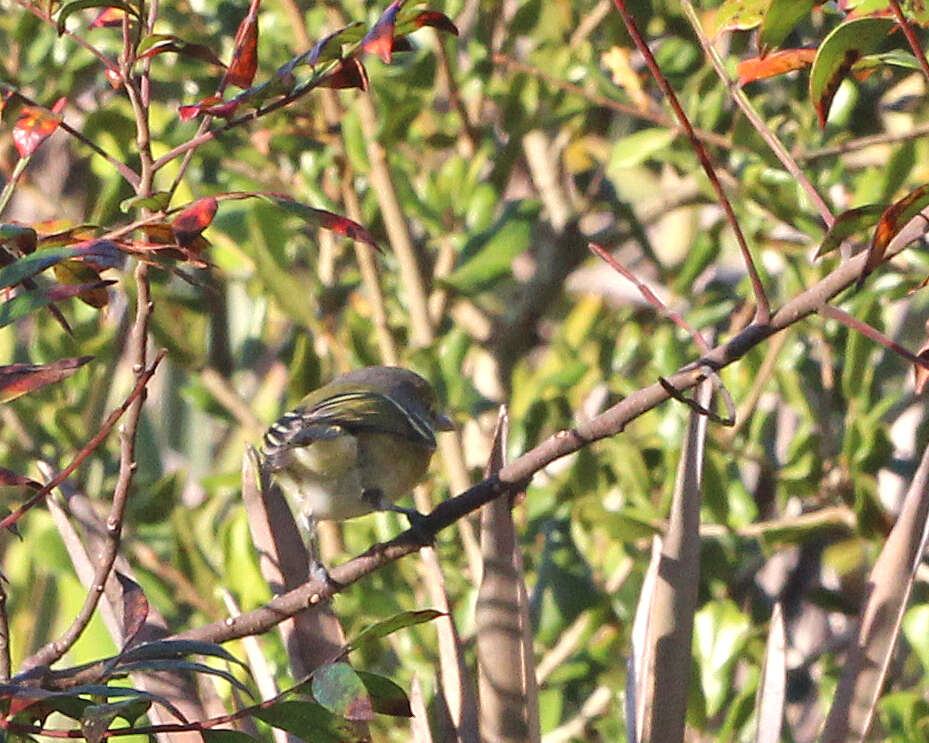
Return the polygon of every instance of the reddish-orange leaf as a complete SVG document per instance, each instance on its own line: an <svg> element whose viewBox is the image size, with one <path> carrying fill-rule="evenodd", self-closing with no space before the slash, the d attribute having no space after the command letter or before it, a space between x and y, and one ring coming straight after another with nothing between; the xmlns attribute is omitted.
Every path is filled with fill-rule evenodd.
<svg viewBox="0 0 929 743"><path fill-rule="evenodd" d="M920 212L929 205L929 184L925 184L893 204L884 211L876 227L861 276L859 280L859 285L883 260L887 247L902 228Z"/></svg>
<svg viewBox="0 0 929 743"><path fill-rule="evenodd" d="M202 114L206 114L212 116L222 118L231 118L238 106L240 102L236 97L228 101L223 101L221 97L217 96L211 96L196 104L178 107L179 115L182 121L188 121Z"/></svg>
<svg viewBox="0 0 929 743"><path fill-rule="evenodd" d="M403 4L402 0L394 0L384 12L377 22L364 37L362 41L362 49L368 53L377 54L386 63L390 63L392 58L394 32L396 17Z"/></svg>
<svg viewBox="0 0 929 743"><path fill-rule="evenodd" d="M355 240L359 240L368 244L380 251L379 247L369 232L361 225L349 218L332 213L325 210L315 210L317 214L321 226Z"/></svg>
<svg viewBox="0 0 929 743"><path fill-rule="evenodd" d="M250 87L256 73L258 64L257 49L259 32L257 15L259 0L253 0L247 15L240 24L235 39L233 55L224 79L226 83L245 89Z"/></svg>
<svg viewBox="0 0 929 743"><path fill-rule="evenodd" d="M89 28L106 27L115 27L121 25L125 11L119 8L113 7L109 7L101 11L90 25Z"/></svg>
<svg viewBox="0 0 929 743"><path fill-rule="evenodd" d="M368 90L368 80L365 68L355 57L341 59L336 67L319 82L319 86L337 89L358 88L362 90Z"/></svg>
<svg viewBox="0 0 929 743"><path fill-rule="evenodd" d="M776 51L763 57L756 57L740 61L738 68L739 84L744 85L750 82L779 75L808 66L812 63L817 53L817 49L808 49L801 48Z"/></svg>
<svg viewBox="0 0 929 743"><path fill-rule="evenodd" d="M118 90L123 86L123 79L118 69L107 68L104 73L105 77L112 88Z"/></svg>
<svg viewBox="0 0 929 743"><path fill-rule="evenodd" d="M447 16L440 12L427 10L421 13L412 20L417 27L430 26L457 36L459 33L457 27Z"/></svg>
<svg viewBox="0 0 929 743"><path fill-rule="evenodd" d="M0 366L0 403L5 403L46 385L59 381L72 375L82 366L92 360L94 356L82 356L84 357L68 358L42 365L22 364L16 364Z"/></svg>
<svg viewBox="0 0 929 743"><path fill-rule="evenodd" d="M42 485L36 481L24 476L18 474L4 467L0 467L0 486L24 487L36 490L41 489Z"/></svg>
<svg viewBox="0 0 929 743"><path fill-rule="evenodd" d="M174 236L178 244L184 247L189 247L200 234L211 222L217 211L217 200L213 197L205 197L194 202L180 213L173 221L171 225Z"/></svg>
<svg viewBox="0 0 929 743"><path fill-rule="evenodd" d="M45 109L32 106L24 106L13 130L13 140L20 157L27 157L33 154L42 142L58 128L60 121L57 115L63 108L67 100L62 96L49 111Z"/></svg>

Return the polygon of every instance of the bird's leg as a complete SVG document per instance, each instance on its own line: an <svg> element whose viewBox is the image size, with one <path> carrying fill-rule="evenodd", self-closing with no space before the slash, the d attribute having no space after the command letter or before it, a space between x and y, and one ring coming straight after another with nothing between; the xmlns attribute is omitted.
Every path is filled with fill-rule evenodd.
<svg viewBox="0 0 929 743"><path fill-rule="evenodd" d="M308 557L308 569L310 577L321 582L328 588L336 587L336 583L330 576L326 567L319 558L319 546L316 520L310 514L302 514L304 544Z"/></svg>
<svg viewBox="0 0 929 743"><path fill-rule="evenodd" d="M388 511L402 514L406 516L410 524L411 529L424 544L434 544L434 536L425 532L420 527L426 516L414 508L408 508L396 505L387 499L379 488L365 488L362 494L362 498L370 503L375 510L382 511Z"/></svg>

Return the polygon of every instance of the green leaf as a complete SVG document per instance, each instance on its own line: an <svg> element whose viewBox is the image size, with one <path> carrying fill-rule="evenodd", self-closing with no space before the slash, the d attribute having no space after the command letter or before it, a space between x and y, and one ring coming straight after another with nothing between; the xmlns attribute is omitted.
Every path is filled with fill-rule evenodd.
<svg viewBox="0 0 929 743"><path fill-rule="evenodd" d="M401 629L431 621L440 616L444 616L443 612L432 609L403 612L364 628L351 642L348 647L350 651L358 648L364 644L391 634Z"/></svg>
<svg viewBox="0 0 929 743"><path fill-rule="evenodd" d="M754 28L761 23L766 12L773 0L726 0L716 12L716 33L734 30L745 30Z"/></svg>
<svg viewBox="0 0 929 743"><path fill-rule="evenodd" d="M26 279L45 270L59 262L73 257L81 251L73 247L60 247L38 251L27 256L23 257L0 269L0 289L17 285Z"/></svg>
<svg viewBox="0 0 929 743"><path fill-rule="evenodd" d="M895 19L864 17L845 22L834 29L820 45L810 73L810 97L819 118L820 124L824 128L832 101L839 86L856 62L863 57L874 52L886 39L889 33L897 28Z"/></svg>
<svg viewBox="0 0 929 743"><path fill-rule="evenodd" d="M694 652L700 663L701 684L706 700L706 712L710 718L719 712L732 689L731 674L733 664L740 655L751 629L750 619L730 600L709 602L696 613L694 619ZM690 662L685 658L681 658L681 663Z"/></svg>
<svg viewBox="0 0 929 743"><path fill-rule="evenodd" d="M133 647L120 656L120 663L127 663L146 660L179 658L189 655L203 655L218 658L230 662L235 663L248 670L248 665L238 659L218 644L209 642L188 640L160 640L153 642L146 643Z"/></svg>
<svg viewBox="0 0 929 743"><path fill-rule="evenodd" d="M373 707L364 684L355 671L348 663L337 662L318 669L312 674L311 687L313 697L327 710L347 720L365 721L373 719Z"/></svg>
<svg viewBox="0 0 929 743"><path fill-rule="evenodd" d="M773 0L764 15L761 25L759 40L762 51L778 47L802 19L808 15L815 4L814 0Z"/></svg>
<svg viewBox="0 0 929 743"><path fill-rule="evenodd" d="M101 281L92 283L64 286L57 286L42 290L37 290L23 293L0 305L0 327L4 327L33 312L54 302L69 298L113 284L115 281Z"/></svg>
<svg viewBox="0 0 929 743"><path fill-rule="evenodd" d="M171 193L167 191L158 191L150 195L130 197L120 202L119 208L122 212L126 213L133 209L149 209L153 211L162 211L167 208L171 197Z"/></svg>
<svg viewBox="0 0 929 743"><path fill-rule="evenodd" d="M472 238L462 250L461 263L450 275L438 281L465 295L472 295L489 288L498 280L511 274L512 261L529 247L532 233L532 225L539 210L533 205L523 204L511 205L491 229Z"/></svg>
<svg viewBox="0 0 929 743"><path fill-rule="evenodd" d="M678 133L671 129L654 127L642 130L621 138L614 147L608 167L608 172L612 173L616 171L634 167L641 164L659 152L667 148L676 137Z"/></svg>
<svg viewBox="0 0 929 743"><path fill-rule="evenodd" d="M304 701L282 701L255 712L254 716L272 726L286 731L310 743L361 743L369 738L356 731L353 723L339 718L317 703Z"/></svg>
<svg viewBox="0 0 929 743"><path fill-rule="evenodd" d="M74 13L87 8L118 8L129 14L138 20L140 19L139 12L137 8L122 0L75 0L75 1L63 6L60 11L58 16L57 23L58 35L63 34L65 29L65 21Z"/></svg>
<svg viewBox="0 0 929 743"><path fill-rule="evenodd" d="M408 696L402 688L394 682L386 677L363 671L355 671L363 683L371 700L374 712L376 713L402 717L409 717L413 716Z"/></svg>
<svg viewBox="0 0 929 743"><path fill-rule="evenodd" d="M887 206L878 204L871 204L846 211L839 215L825 237L814 257L814 260L838 248L842 242L857 233L868 229L877 223Z"/></svg>

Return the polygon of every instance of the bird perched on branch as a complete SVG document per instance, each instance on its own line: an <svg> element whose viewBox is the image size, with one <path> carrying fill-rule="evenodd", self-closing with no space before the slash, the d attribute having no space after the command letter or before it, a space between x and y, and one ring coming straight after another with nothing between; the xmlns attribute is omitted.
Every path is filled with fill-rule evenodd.
<svg viewBox="0 0 929 743"><path fill-rule="evenodd" d="M397 499L409 493L423 479L436 446L436 432L453 429L451 421L438 411L435 390L424 378L400 367L376 366L350 371L307 395L296 408L282 415L263 436L263 470L279 483L302 530L312 559L316 560L314 537L317 520L345 520L382 509L405 513L413 524L421 516L417 511L393 505Z"/></svg>

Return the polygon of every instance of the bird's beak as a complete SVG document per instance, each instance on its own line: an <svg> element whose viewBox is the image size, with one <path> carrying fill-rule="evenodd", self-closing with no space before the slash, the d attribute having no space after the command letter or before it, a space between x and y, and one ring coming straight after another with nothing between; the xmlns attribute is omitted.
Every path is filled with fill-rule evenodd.
<svg viewBox="0 0 929 743"><path fill-rule="evenodd" d="M440 431L451 431L456 430L456 426L450 418L444 414L440 413L435 416L435 430Z"/></svg>

